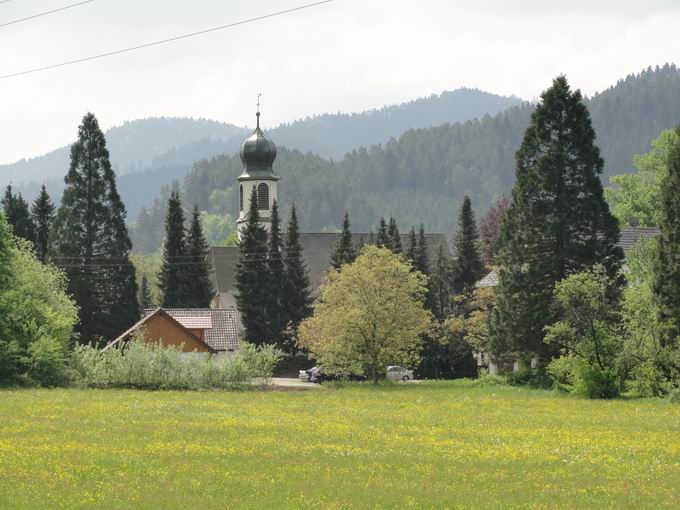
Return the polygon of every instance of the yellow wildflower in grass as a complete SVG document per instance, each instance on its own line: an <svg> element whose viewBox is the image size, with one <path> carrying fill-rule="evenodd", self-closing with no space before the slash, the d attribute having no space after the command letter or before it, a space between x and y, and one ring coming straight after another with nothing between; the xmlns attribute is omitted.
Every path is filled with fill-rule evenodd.
<svg viewBox="0 0 680 510"><path fill-rule="evenodd" d="M409 385L352 385L315 392L154 392L103 390L0 390L0 508L301 508L467 508L471 507L534 508L677 508L680 504L680 406L658 401L592 401L556 395L550 392L505 387L473 388L458 382Z"/></svg>

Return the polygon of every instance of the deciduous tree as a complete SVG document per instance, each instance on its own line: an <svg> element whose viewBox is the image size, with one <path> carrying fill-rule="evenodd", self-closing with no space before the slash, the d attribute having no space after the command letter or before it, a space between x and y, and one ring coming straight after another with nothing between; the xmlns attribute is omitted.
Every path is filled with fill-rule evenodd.
<svg viewBox="0 0 680 510"><path fill-rule="evenodd" d="M432 315L422 306L427 288L427 277L421 273L411 271L410 266L389 250L373 246L366 246L354 264L345 267L341 272L331 273L328 282L321 288L321 296L314 309L314 315L301 324L299 342L317 357L319 366L332 373L357 374L367 372L375 383L388 364L417 365L421 343L421 335L429 329Z"/></svg>

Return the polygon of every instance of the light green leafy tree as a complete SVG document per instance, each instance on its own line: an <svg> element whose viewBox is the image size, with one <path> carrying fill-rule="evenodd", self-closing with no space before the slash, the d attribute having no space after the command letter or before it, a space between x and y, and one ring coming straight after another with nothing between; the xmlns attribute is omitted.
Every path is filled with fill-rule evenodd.
<svg viewBox="0 0 680 510"><path fill-rule="evenodd" d="M638 171L633 174L616 175L610 178L611 187L605 189L605 196L613 213L623 225L658 226L661 212L661 183L667 172L667 161L669 152L678 136L673 129L662 132L656 140L652 141L652 147L649 152L634 156L634 164Z"/></svg>
<svg viewBox="0 0 680 510"><path fill-rule="evenodd" d="M350 374L361 374L367 371L375 384L387 365L396 364L412 367L417 366L421 345L421 335L430 329L431 315L423 306L427 288L427 277L417 271L413 271L410 265L389 249L369 245L364 248L361 254L353 264L343 266L340 272L331 272L326 284L322 286L321 295L314 308L314 315L301 323L299 334L299 345L308 349L317 358L319 366L331 373Z"/></svg>

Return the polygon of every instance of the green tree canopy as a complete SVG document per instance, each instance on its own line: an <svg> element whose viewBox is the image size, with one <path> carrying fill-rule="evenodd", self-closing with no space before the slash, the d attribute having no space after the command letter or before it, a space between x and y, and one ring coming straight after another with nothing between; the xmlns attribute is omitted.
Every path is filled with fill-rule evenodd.
<svg viewBox="0 0 680 510"><path fill-rule="evenodd" d="M590 118L579 91L571 91L565 76L554 79L552 86L542 94L516 157L516 180L512 194L512 202L502 223L496 260L499 267L499 284L496 288L497 303L492 320L491 342L494 354L514 351L529 355L537 354L542 358L552 355L552 349L543 342L544 328L558 319L552 306L554 285L568 276L601 263L610 277L618 274L623 253L617 246L619 232L617 220L610 212L604 199L600 176L604 163L594 142L595 135Z"/></svg>
<svg viewBox="0 0 680 510"><path fill-rule="evenodd" d="M422 306L427 289L427 277L421 273L412 271L410 266L390 250L373 246L366 246L354 264L343 266L340 272L330 273L328 282L322 286L320 298L315 306L313 316L303 322L300 328L300 343L316 356L319 366L331 373L351 374L368 372L375 383L389 363L416 367L421 345L421 335L429 329L432 315Z"/></svg>
<svg viewBox="0 0 680 510"><path fill-rule="evenodd" d="M116 178L111 166L105 138L94 115L87 113L78 129L78 140L72 145L70 167L65 179L66 185L50 238L50 251L52 260L67 273L70 291L80 308L79 339L85 343L111 340L139 320L138 291L134 267L129 258L132 246L126 227L126 211L116 188Z"/></svg>

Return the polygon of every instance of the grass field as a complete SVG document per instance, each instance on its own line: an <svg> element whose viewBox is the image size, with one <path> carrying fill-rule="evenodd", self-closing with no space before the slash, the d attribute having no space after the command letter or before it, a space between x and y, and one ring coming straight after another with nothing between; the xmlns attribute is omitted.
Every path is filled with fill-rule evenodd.
<svg viewBox="0 0 680 510"><path fill-rule="evenodd" d="M672 508L680 507L680 405L648 401L591 401L557 396L549 392L506 387L474 388L459 382L384 386L358 385L312 392L160 392L73 390L0 390L0 508L120 507L129 508L360 508L551 507Z"/></svg>

